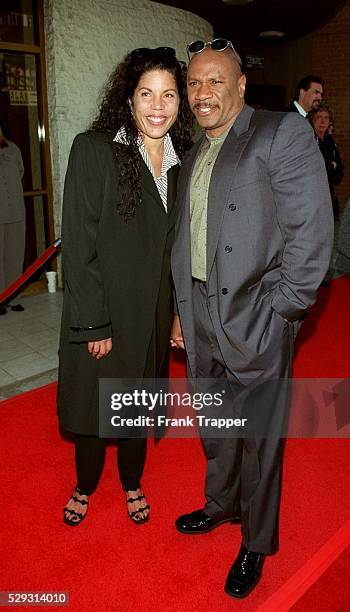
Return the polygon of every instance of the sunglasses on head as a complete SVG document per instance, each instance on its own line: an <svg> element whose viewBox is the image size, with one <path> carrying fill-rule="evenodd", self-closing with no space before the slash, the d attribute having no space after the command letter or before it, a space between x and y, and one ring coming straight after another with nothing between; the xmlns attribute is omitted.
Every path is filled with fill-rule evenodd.
<svg viewBox="0 0 350 612"><path fill-rule="evenodd" d="M148 48L137 48L130 52L130 56L133 58L139 58L146 55L151 56L158 56L162 57L166 56L171 57L175 57L176 53L175 49L170 47L159 47L154 49Z"/></svg>
<svg viewBox="0 0 350 612"><path fill-rule="evenodd" d="M224 38L217 38L212 41L206 42L200 40L194 41L187 45L187 54L190 61L191 55L196 54L202 52L205 48L210 47L215 51L223 51L228 48L231 48L240 66L243 64L231 41Z"/></svg>

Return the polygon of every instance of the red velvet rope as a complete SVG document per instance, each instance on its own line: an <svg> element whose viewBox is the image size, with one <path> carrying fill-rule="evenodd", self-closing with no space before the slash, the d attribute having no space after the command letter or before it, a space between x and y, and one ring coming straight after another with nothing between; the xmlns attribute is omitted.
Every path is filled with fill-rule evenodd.
<svg viewBox="0 0 350 612"><path fill-rule="evenodd" d="M0 295L0 305L5 302L9 300L10 297L17 292L20 287L37 271L55 254L57 254L59 250L61 242L61 239L57 239L54 244L47 248L24 272L21 276L4 290Z"/></svg>

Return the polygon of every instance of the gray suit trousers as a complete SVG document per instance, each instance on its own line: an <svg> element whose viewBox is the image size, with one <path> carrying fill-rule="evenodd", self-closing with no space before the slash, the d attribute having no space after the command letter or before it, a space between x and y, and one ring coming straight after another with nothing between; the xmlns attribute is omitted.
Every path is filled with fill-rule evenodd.
<svg viewBox="0 0 350 612"><path fill-rule="evenodd" d="M243 438L236 437L212 439L203 436L202 441L207 459L205 491L206 499L205 512L211 516L234 512L241 510L243 543L250 551L268 554L276 552L278 545L278 529L284 445L284 441L281 437L286 428L288 417L290 387L289 378L290 374L291 354L284 359L277 355L277 359L281 364L278 373L274 370L271 374L274 380L254 381L251 385L243 386L234 375L234 365L225 363L217 339L210 315L205 282L193 281L193 299L197 372L198 378L215 379L215 385L218 378L227 379L234 398L246 397L244 401L232 402L232 412L230 416L247 418L251 426L248 434ZM292 334L291 326L286 323L285 334ZM290 343L292 353L293 338Z"/></svg>

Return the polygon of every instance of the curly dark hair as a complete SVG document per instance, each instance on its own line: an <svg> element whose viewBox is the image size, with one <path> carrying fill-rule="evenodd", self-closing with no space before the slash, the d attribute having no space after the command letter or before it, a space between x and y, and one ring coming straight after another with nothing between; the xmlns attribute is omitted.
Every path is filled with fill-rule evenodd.
<svg viewBox="0 0 350 612"><path fill-rule="evenodd" d="M317 113L323 111L327 112L329 116L330 124L333 124L334 120L334 113L332 109L329 105L325 100L321 101L317 109L312 109L308 112L307 117L312 124L313 119Z"/></svg>
<svg viewBox="0 0 350 612"><path fill-rule="evenodd" d="M119 179L119 187L121 191L118 207L118 212L127 220L135 215L136 210L141 202L141 160L137 144L138 136L138 130L132 115L129 102L132 98L140 79L144 73L154 70L165 70L172 74L176 83L180 100L177 120L172 126L169 132L178 157L182 160L186 151L193 145L191 136L193 121L193 116L188 105L186 93L186 67L177 60L173 49L145 49L135 50L126 55L123 61L119 63L107 81L97 115L88 131L100 131L109 133L114 136L120 128L124 126L129 144L124 146L113 141L112 146L115 152L117 159Z"/></svg>

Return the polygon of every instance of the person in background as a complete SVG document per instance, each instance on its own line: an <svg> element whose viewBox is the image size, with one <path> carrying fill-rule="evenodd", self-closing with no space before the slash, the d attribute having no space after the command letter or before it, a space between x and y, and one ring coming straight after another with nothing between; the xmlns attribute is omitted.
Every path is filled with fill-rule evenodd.
<svg viewBox="0 0 350 612"><path fill-rule="evenodd" d="M77 527L85 517L90 496L96 488L104 465L106 440L99 438L99 378L166 378L170 333L173 317L173 304L170 261L176 215L175 199L180 160L191 144L192 117L187 103L184 72L172 48L162 47L157 49L135 48L116 68L108 82L98 115L89 130L75 138L70 155L64 190L62 234L62 250L65 285L59 356L58 404L59 422L64 429L75 434L76 486L64 510L64 523ZM141 483L146 456L146 437L118 439L118 466L121 483L126 495L127 513L135 525L149 520L150 510Z"/></svg>
<svg viewBox="0 0 350 612"><path fill-rule="evenodd" d="M331 133L331 129L333 126L334 118L333 111L326 102L321 102L318 108L311 110L308 114L308 118L314 129L319 146L325 162L332 201L333 211L335 220L339 220L339 202L336 193L336 187L342 180L344 173L344 169L339 150Z"/></svg>
<svg viewBox="0 0 350 612"><path fill-rule="evenodd" d="M292 102L286 110L289 112L297 112L304 117L313 109L317 109L321 101L324 94L324 81L321 77L314 75L309 75L301 79L296 88L294 97Z"/></svg>
<svg viewBox="0 0 350 612"><path fill-rule="evenodd" d="M15 143L5 138L0 125L0 293L4 290L22 274L25 248L25 209L22 182L24 171L22 156L20 150ZM24 310L21 304L12 301L0 307L0 315L6 315L8 308L18 313Z"/></svg>

